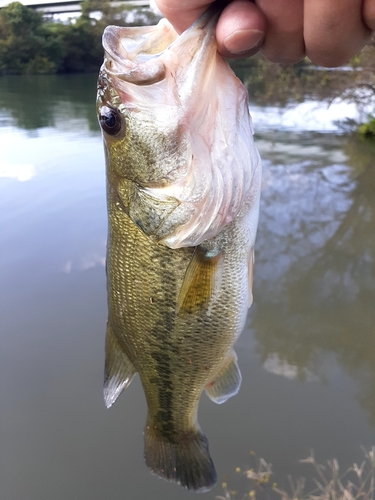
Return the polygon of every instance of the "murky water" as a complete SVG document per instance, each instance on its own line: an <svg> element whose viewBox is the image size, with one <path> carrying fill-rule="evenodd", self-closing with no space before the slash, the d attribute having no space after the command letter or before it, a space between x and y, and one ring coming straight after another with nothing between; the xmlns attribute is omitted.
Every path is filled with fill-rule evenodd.
<svg viewBox="0 0 375 500"><path fill-rule="evenodd" d="M94 109L95 75L61 77L16 77L0 79L0 233L1 237L0 366L0 498L6 500L121 500L168 500L191 498L191 494L152 476L143 463L143 431L146 409L141 386L137 378L109 411L102 402L103 349L106 318L105 259L106 221L104 163L101 140ZM335 126L327 127L327 119L313 112L315 127L304 106L288 111L288 121L279 111L254 108L254 121L264 169L261 215L257 242L253 305L237 348L243 381L240 393L222 406L215 405L203 394L199 412L200 423L208 437L219 479L217 488L204 496L213 499L222 492L221 481L245 494L247 483L234 469L252 465L251 450L272 464L278 482L287 484L287 474L309 475L310 467L297 463L313 449L319 462L336 456L343 469L364 457L360 447L375 445L375 149L335 132Z"/></svg>

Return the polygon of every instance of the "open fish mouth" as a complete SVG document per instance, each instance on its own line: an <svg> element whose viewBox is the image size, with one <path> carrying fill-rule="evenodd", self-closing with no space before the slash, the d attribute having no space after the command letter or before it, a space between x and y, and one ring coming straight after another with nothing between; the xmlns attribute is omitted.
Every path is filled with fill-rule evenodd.
<svg viewBox="0 0 375 500"><path fill-rule="evenodd" d="M103 45L106 56L105 67L108 74L130 83L141 84L145 85L155 83L164 79L166 70L165 65L159 56L179 37L168 21L162 19L157 26L148 27L130 28L113 26L108 26L103 35Z"/></svg>
<svg viewBox="0 0 375 500"><path fill-rule="evenodd" d="M138 27L128 27L108 26L105 30L103 36L103 45L106 57L105 68L108 74L125 81L139 85L149 85L164 80L169 63L175 63L166 51L173 53L175 43L179 43L179 36L170 23L165 19L161 19L156 26ZM213 39L218 15L212 15L212 11L207 11L207 13L200 17L184 34L185 39L191 31L191 46L189 52L193 58L197 45L204 45L204 39ZM201 36L196 36L197 30L201 30Z"/></svg>

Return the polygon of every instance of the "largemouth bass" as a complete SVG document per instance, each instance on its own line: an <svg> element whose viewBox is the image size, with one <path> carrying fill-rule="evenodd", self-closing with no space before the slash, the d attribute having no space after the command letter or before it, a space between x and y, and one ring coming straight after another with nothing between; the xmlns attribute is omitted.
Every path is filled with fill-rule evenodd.
<svg viewBox="0 0 375 500"><path fill-rule="evenodd" d="M99 120L103 133L107 170L107 198L109 227L107 255L108 322L107 326L104 395L106 406L110 407L138 372L146 396L148 411L144 435L146 464L155 474L197 491L206 491L216 483L216 473L208 448L208 443L197 422L198 403L203 389L215 403L221 403L238 392L241 378L233 346L242 330L252 298L253 253L258 217L261 168L259 156L253 142L246 90L217 51L215 36L216 17L207 13L179 37L166 19L152 27L128 28L111 26L106 29L103 38L105 60L99 75L97 105Z"/></svg>

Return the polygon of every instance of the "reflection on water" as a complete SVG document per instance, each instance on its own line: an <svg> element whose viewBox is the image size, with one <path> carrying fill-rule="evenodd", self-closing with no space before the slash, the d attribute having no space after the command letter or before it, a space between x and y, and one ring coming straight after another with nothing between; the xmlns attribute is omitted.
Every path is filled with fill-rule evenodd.
<svg viewBox="0 0 375 500"><path fill-rule="evenodd" d="M24 76L20 77L8 76L3 76L1 80L0 105L0 125L4 126L15 123L19 128L30 131L31 135L39 134L37 130L48 127L59 127L63 126L77 128L77 120L86 128L93 131L98 130L95 108L92 108L92 102L96 95L96 83L95 78L88 79L86 75L52 75L47 77L43 76Z"/></svg>
<svg viewBox="0 0 375 500"><path fill-rule="evenodd" d="M265 239L258 240L258 278L257 287L258 307L251 320L261 358L266 363L276 355L279 364L286 363L294 368L301 380L313 373L324 379L327 367L321 364L327 354L334 353L338 363L358 382L359 401L367 411L371 422L375 423L374 391L375 387L375 154L375 146L351 139L335 143L331 139L326 145L327 155L310 153L310 160L301 162L289 160L288 164L269 163L275 156L276 145L264 153L266 168L260 226L267 233ZM340 156L343 163L327 163L327 158ZM262 300L272 304L272 317L267 307L261 307ZM309 149L305 141L301 147ZM298 137L294 137L294 143L299 143ZM337 151L340 142L343 148Z"/></svg>
<svg viewBox="0 0 375 500"><path fill-rule="evenodd" d="M142 458L142 432L146 410L139 380L135 380L113 409L106 411L102 402L102 374L106 303L104 267L106 229L104 162L94 107L95 75L74 76L12 77L0 79L0 219L1 248L0 271L2 285L0 355L1 404L0 498L56 499L160 499L191 498L188 494L149 475ZM297 464L313 447L319 461L336 456L344 468L361 459L360 445L369 446L375 443L375 164L374 147L340 135L278 130L267 131L263 126L256 140L265 164L261 213L256 252L254 299L246 328L237 346L243 382L239 395L218 407L203 397L198 416L207 433L219 480L239 481L234 468L248 466L250 449L271 462L280 482L290 473L297 475L305 470ZM205 496L212 499L221 491L219 486Z"/></svg>

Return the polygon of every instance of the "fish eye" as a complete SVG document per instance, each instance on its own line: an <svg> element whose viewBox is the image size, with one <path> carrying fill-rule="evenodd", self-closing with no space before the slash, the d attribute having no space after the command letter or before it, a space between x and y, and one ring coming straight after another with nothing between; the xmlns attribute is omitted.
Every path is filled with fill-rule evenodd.
<svg viewBox="0 0 375 500"><path fill-rule="evenodd" d="M122 122L121 117L119 113L116 109L108 107L109 106L104 106L99 109L99 120L101 127L107 134L111 135L115 135L119 133L122 127Z"/></svg>

